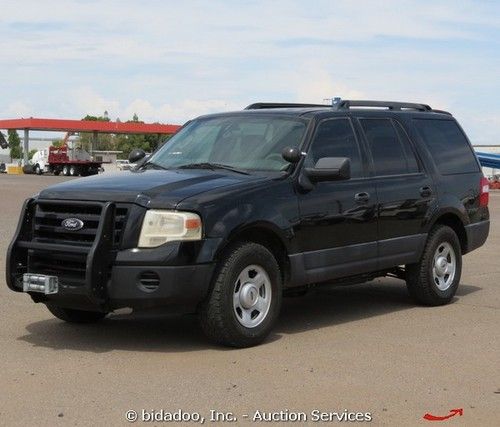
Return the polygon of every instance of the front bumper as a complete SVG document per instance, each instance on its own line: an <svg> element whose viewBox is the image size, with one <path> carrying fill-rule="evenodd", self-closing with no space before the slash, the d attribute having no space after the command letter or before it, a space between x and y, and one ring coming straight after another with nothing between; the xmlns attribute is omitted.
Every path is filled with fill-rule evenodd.
<svg viewBox="0 0 500 427"><path fill-rule="evenodd" d="M187 266L113 266L111 279L108 285L109 302L112 309L124 307L129 307L140 309L157 307L178 306L183 308L187 311L192 311L207 294L213 270L212 263Z"/></svg>
<svg viewBox="0 0 500 427"><path fill-rule="evenodd" d="M25 203L20 221L14 237L9 247L7 255L6 277L9 288L19 292L23 292L23 277L24 273L44 274L59 277L59 284L57 293L47 295L39 292L28 292L34 301L75 309L108 312L118 308L129 307L136 309L171 306L176 306L175 311L191 311L206 297L214 268L213 258L220 239L207 239L197 242L172 242L153 249L132 249L119 250L114 243L115 228L115 207L113 203L103 203L96 235L92 245L88 246L41 242L33 238L33 231L36 227L36 200L30 199ZM64 274L77 260L81 271L78 280L65 278ZM51 264L50 270L40 271L35 261L39 257Z"/></svg>

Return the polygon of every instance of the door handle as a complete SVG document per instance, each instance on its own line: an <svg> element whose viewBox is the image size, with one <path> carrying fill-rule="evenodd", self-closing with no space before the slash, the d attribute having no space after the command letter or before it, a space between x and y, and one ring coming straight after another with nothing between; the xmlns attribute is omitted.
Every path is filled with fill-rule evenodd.
<svg viewBox="0 0 500 427"><path fill-rule="evenodd" d="M432 190L429 186L425 186L420 188L420 195L423 197L428 197L432 195Z"/></svg>
<svg viewBox="0 0 500 427"><path fill-rule="evenodd" d="M368 202L370 198L370 194L366 192L362 192L355 194L354 198L356 202L360 203L364 203Z"/></svg>

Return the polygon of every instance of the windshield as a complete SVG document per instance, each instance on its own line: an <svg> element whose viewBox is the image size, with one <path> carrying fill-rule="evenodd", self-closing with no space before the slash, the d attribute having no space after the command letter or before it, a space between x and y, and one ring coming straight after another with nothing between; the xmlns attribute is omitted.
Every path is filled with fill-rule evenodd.
<svg viewBox="0 0 500 427"><path fill-rule="evenodd" d="M241 116L228 116L194 120L176 134L157 152L147 161L164 168L171 168L205 166L209 164L224 166L242 170L281 171L287 169L289 163L282 158L281 153L285 147L299 147L305 133L307 122L301 119L276 116L265 116L253 117Z"/></svg>

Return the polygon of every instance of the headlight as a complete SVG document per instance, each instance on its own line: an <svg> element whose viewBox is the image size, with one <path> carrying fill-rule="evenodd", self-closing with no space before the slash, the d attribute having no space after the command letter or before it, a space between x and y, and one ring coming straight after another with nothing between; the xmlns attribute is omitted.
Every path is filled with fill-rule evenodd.
<svg viewBox="0 0 500 427"><path fill-rule="evenodd" d="M196 214L189 212L181 212L161 210L148 210L143 221L138 247L147 248L156 247L170 241L199 240L202 238L202 225L201 218Z"/></svg>

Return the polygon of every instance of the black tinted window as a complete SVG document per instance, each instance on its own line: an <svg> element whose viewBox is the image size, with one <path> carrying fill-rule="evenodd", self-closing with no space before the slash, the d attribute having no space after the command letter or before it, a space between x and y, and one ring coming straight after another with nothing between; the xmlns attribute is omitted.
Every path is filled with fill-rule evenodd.
<svg viewBox="0 0 500 427"><path fill-rule="evenodd" d="M417 129L423 139L433 158L441 174L449 174L475 172L479 170L475 157L464 135L454 120L434 120L416 119L414 122Z"/></svg>
<svg viewBox="0 0 500 427"><path fill-rule="evenodd" d="M307 164L312 166L316 163L318 159L325 157L346 157L351 159L351 177L359 177L363 175L362 170L362 162L358 145L350 123L348 119L333 119L322 122L319 126L307 158Z"/></svg>
<svg viewBox="0 0 500 427"><path fill-rule="evenodd" d="M390 119L365 119L360 120L368 142L371 151L376 175L393 175L409 173L406 157L401 143L393 125Z"/></svg>
<svg viewBox="0 0 500 427"><path fill-rule="evenodd" d="M398 122L394 122L398 135L402 144L404 153L405 153L407 165L407 169L409 173L417 173L420 169L418 165L417 159L411 143L406 133L402 127Z"/></svg>

